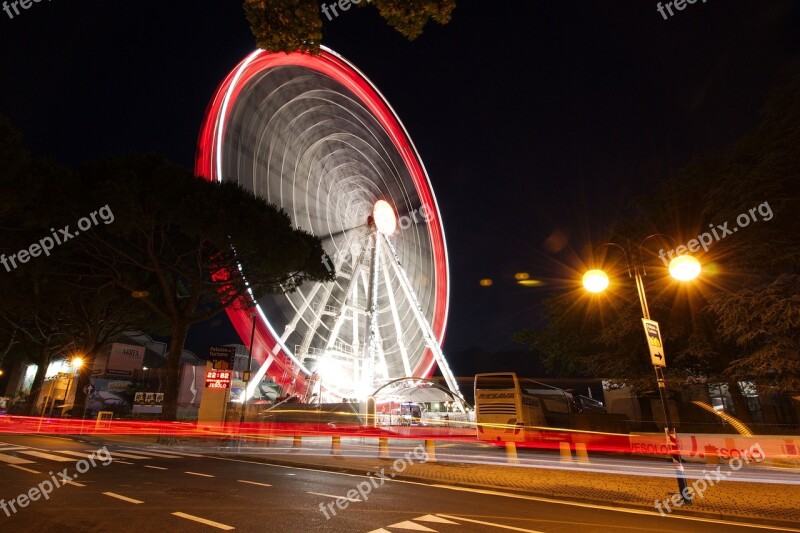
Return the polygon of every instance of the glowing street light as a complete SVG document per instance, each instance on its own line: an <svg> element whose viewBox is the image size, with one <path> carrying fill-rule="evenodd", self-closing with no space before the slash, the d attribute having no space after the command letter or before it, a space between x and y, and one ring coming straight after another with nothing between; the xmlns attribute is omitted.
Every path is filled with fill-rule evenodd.
<svg viewBox="0 0 800 533"><path fill-rule="evenodd" d="M588 291L594 293L599 293L605 290L609 284L609 279L607 275L603 270L598 269L594 269L586 272L584 275L582 280L584 288Z"/></svg>
<svg viewBox="0 0 800 533"><path fill-rule="evenodd" d="M690 255L682 255L672 259L669 264L669 272L672 277L679 281L690 281L697 277L701 271L701 265L697 259Z"/></svg>
<svg viewBox="0 0 800 533"><path fill-rule="evenodd" d="M683 460L677 446L677 433L671 419L668 407L668 395L663 374L664 360L662 354L660 360L653 359L653 366L656 377L665 423L665 429L666 443L671 452L672 458L675 465L679 491L685 504L691 505L691 496L685 497L686 480L683 465ZM631 247L629 242L627 248L612 242L601 245L615 247L623 252L630 277L634 278L642 311L643 321L647 330L647 323L651 322L649 308L647 302L643 278L646 273L642 251L643 245L650 239L656 237L669 237L662 234L655 234L647 237L639 243L638 250ZM692 256L685 255L674 257L669 266L669 271L673 278L682 281L689 281L697 277L701 269L700 263ZM600 293L608 287L609 281L607 274L601 270L595 269L585 273L583 277L583 284L587 291L594 293Z"/></svg>
<svg viewBox="0 0 800 533"><path fill-rule="evenodd" d="M80 357L76 357L72 359L71 364L72 368L76 370L80 369L83 365L83 359Z"/></svg>

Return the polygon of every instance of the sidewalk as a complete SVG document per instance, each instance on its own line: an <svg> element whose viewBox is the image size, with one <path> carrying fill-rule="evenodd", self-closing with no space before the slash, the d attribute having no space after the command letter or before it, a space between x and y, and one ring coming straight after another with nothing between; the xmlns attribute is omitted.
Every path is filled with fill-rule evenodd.
<svg viewBox="0 0 800 533"><path fill-rule="evenodd" d="M393 470L393 461L402 457L411 447L391 447L390 452L391 459L331 455L322 450L279 451L269 447L232 454L218 450L216 444L183 440L179 449L203 451L217 456L269 463L359 474L384 470L386 474L395 473L395 479L484 489L609 506L631 508L657 512L653 502L668 500L678 490L675 477L657 477L580 471L578 467L565 469L511 465L488 465L459 462L416 463L409 465L401 472ZM800 521L800 486L771 483L741 482L729 479L719 481L705 491L702 498L696 497L689 511L684 507L672 510L674 514L757 523L796 528ZM121 437L108 439L104 437L106 441L121 441L127 444L150 447L155 446L155 437Z"/></svg>

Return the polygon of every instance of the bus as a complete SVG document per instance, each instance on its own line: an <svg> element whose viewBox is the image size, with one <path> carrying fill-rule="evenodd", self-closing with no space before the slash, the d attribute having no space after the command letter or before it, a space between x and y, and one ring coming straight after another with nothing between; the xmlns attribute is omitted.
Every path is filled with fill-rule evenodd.
<svg viewBox="0 0 800 533"><path fill-rule="evenodd" d="M518 377L514 372L476 374L474 385L476 431L478 440L498 444L507 442L524 443L531 447L556 448L565 442L571 445L580 442L596 450L623 451L629 448L628 431L618 429L622 415L609 415L600 401L573 394L562 389L532 380Z"/></svg>

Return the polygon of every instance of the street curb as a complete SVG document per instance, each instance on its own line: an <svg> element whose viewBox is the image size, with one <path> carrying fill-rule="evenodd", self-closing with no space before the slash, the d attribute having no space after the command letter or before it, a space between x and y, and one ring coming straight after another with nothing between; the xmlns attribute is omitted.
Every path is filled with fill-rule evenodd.
<svg viewBox="0 0 800 533"><path fill-rule="evenodd" d="M490 490L524 496L531 496L560 501L636 510L648 511L655 515L658 514L654 507L650 506L627 502L597 500L586 498L558 495L553 493L529 491L502 486L462 482L444 482L426 477L397 474L391 479L395 480L416 482L431 486L446 486ZM669 514L691 517L723 520L745 525L749 524L773 526L797 530L797 522L768 519L743 515L732 515L703 511L687 511L680 509ZM236 454L235 458L267 464L283 466L306 468L365 476L365 472L361 469L345 466L327 465L309 462L305 463L294 461L288 461L260 455L242 455ZM216 453L208 453L209 456L230 459L230 454ZM374 461L380 463L391 464L394 459L381 459L376 457ZM469 463L447 462L455 466L462 465L469 465ZM339 460L347 460L343 456Z"/></svg>

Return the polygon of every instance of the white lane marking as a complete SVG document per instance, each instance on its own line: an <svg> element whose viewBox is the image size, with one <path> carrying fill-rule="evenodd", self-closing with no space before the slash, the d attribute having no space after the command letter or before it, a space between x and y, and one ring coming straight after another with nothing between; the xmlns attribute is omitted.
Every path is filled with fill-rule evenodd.
<svg viewBox="0 0 800 533"><path fill-rule="evenodd" d="M117 459L118 460L114 460L115 463L119 463L128 465L132 465L136 463L134 463L130 462Z"/></svg>
<svg viewBox="0 0 800 533"><path fill-rule="evenodd" d="M199 473L187 471L183 472L186 474L198 476L207 477L211 477L211 478L215 477L214 475Z"/></svg>
<svg viewBox="0 0 800 533"><path fill-rule="evenodd" d="M70 458L37 451L29 450L25 450L18 453L20 453L49 460L60 462L74 462L74 459Z"/></svg>
<svg viewBox="0 0 800 533"><path fill-rule="evenodd" d="M154 452L139 450L131 450L132 451L137 454L158 458L176 459L181 457L177 455L172 455L158 452ZM130 450L129 448L126 448L126 450Z"/></svg>
<svg viewBox="0 0 800 533"><path fill-rule="evenodd" d="M31 464L35 462L30 460L3 454L0 454L0 461L8 463L11 465L20 464Z"/></svg>
<svg viewBox="0 0 800 533"><path fill-rule="evenodd" d="M8 466L24 471L35 474L41 474L41 472L31 469L13 464L8 465Z"/></svg>
<svg viewBox="0 0 800 533"><path fill-rule="evenodd" d="M92 454L90 453L85 453L62 450L55 452L61 454L69 455L86 459Z"/></svg>
<svg viewBox="0 0 800 533"><path fill-rule="evenodd" d="M438 516L428 514L420 517L415 518L412 520L418 521L438 523L449 524L457 524L457 523Z"/></svg>
<svg viewBox="0 0 800 533"><path fill-rule="evenodd" d="M111 492L103 492L104 495L124 501L135 504L141 504L145 502L131 498L118 494Z"/></svg>
<svg viewBox="0 0 800 533"><path fill-rule="evenodd" d="M392 528L411 530L417 531L430 532L436 532L436 530L427 527L410 521L404 521L398 523L387 526L387 527Z"/></svg>
<svg viewBox="0 0 800 533"><path fill-rule="evenodd" d="M484 525L497 528L505 529L522 532L529 533L544 533L540 531L526 529L500 524L494 523L472 519L448 515L439 513L438 516L444 517L449 519L458 520Z"/></svg>
<svg viewBox="0 0 800 533"><path fill-rule="evenodd" d="M378 528L380 529L373 530L367 533L393 533L383 528Z"/></svg>
<svg viewBox="0 0 800 533"><path fill-rule="evenodd" d="M167 468L155 466L149 465L142 465L146 468L161 470L167 470Z"/></svg>
<svg viewBox="0 0 800 533"><path fill-rule="evenodd" d="M230 526L217 522L184 513L180 512L173 512L172 515L189 520L195 521L197 522L224 530L232 530L236 528Z"/></svg>
<svg viewBox="0 0 800 533"><path fill-rule="evenodd" d="M112 457L113 458L117 457L121 457L127 459L150 459L152 458L142 455L136 455L130 454L114 451L109 451Z"/></svg>
<svg viewBox="0 0 800 533"><path fill-rule="evenodd" d="M13 447L0 447L0 451L12 451L26 449L25 447L15 446L11 446Z"/></svg>
<svg viewBox="0 0 800 533"><path fill-rule="evenodd" d="M78 487L84 487L87 485L80 483L76 482L69 480L71 481L66 481L61 483L63 484L67 484Z"/></svg>
<svg viewBox="0 0 800 533"><path fill-rule="evenodd" d="M602 510L612 512L652 516L659 516L658 512L614 507L576 502L556 500L542 497L500 492L483 489L424 483L413 481L393 479L386 479L390 482L411 484L448 490L473 492L481 494L520 499L545 503ZM667 514L665 518L727 525L735 527L745 527L778 531L785 531L795 533L800 533L800 529L783 528L746 522L738 522L681 515ZM237 462L279 468L302 470L344 476L366 478L370 476L303 467L280 465L256 461L208 456L210 458L226 461Z"/></svg>
<svg viewBox="0 0 800 533"><path fill-rule="evenodd" d="M236 480L239 482L243 483L250 484L267 487L271 487L272 485L264 483L257 482L245 480Z"/></svg>
<svg viewBox="0 0 800 533"><path fill-rule="evenodd" d="M361 502L362 500L358 498L349 498L345 496L339 496L330 494L313 492L306 492L309 494L315 495L332 498L338 499L341 498L346 500L350 502Z"/></svg>
<svg viewBox="0 0 800 533"><path fill-rule="evenodd" d="M171 450L168 450L166 453L174 455L189 457L202 458L206 456L198 454L184 452L180 452Z"/></svg>

